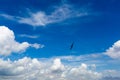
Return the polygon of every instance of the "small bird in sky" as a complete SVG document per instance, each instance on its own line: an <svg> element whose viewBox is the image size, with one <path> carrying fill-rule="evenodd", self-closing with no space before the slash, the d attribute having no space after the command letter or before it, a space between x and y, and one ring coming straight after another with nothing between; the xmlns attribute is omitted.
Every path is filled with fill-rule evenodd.
<svg viewBox="0 0 120 80"><path fill-rule="evenodd" d="M74 45L74 42L73 42L70 47L70 50L72 50Z"/></svg>

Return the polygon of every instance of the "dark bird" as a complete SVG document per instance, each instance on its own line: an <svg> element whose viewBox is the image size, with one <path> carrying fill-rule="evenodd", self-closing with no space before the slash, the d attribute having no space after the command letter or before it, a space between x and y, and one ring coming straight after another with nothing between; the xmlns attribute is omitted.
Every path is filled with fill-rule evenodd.
<svg viewBox="0 0 120 80"><path fill-rule="evenodd" d="M71 51L74 45L74 42L73 42L70 47L70 49Z"/></svg>

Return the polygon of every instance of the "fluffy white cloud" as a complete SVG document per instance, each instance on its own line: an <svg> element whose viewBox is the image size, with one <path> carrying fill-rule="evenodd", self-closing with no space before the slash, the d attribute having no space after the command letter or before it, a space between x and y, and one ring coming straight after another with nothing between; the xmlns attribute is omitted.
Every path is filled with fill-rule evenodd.
<svg viewBox="0 0 120 80"><path fill-rule="evenodd" d="M87 65L83 63L82 62L81 66L75 67L70 69L70 71L66 73L67 77L67 80L72 80L76 79L77 76L77 80L79 79L82 80L98 80L102 78L102 74L97 72L95 72L91 70L89 70Z"/></svg>
<svg viewBox="0 0 120 80"><path fill-rule="evenodd" d="M60 59L58 58L59 59L55 59L53 64L51 68L51 69L55 71L59 71L64 70L64 65L62 64Z"/></svg>
<svg viewBox="0 0 120 80"><path fill-rule="evenodd" d="M108 49L107 50L105 53L107 55L111 57L112 58L116 59L120 59L120 40L119 40L113 44L112 47L111 47Z"/></svg>
<svg viewBox="0 0 120 80"><path fill-rule="evenodd" d="M36 43L34 44L27 43L29 42L24 42L20 43L15 40L15 37L14 32L5 26L0 26L0 55L6 55L6 56L11 54L12 53L20 53L25 51L28 47L32 47L37 48L35 49L41 48L44 46Z"/></svg>
<svg viewBox="0 0 120 80"><path fill-rule="evenodd" d="M76 62L69 61L69 58L68 61L66 57L62 58L62 55L60 59L60 57L48 58L38 58L40 59L35 58L31 59L32 58L24 57L24 58L12 61L9 58L8 60L0 59L0 80L57 80L55 79L60 80L92 80L119 80L120 78L120 71L116 69L109 69L109 67L106 69L100 70L98 69L104 68L106 68L106 66L103 67L102 63L106 63L105 61L100 64L101 65L100 68L98 68L98 65L94 64L90 64L82 63L86 61L82 61L82 62L76 64ZM113 63L110 64L114 65ZM109 64L108 66L110 66ZM74 57L75 59L75 56Z"/></svg>
<svg viewBox="0 0 120 80"><path fill-rule="evenodd" d="M77 66L67 65L63 64L59 58L50 60L44 61L41 60L41 61L35 58L33 59L25 57L16 61L13 61L0 59L0 80L56 80L54 79L61 80L75 80L73 79L82 80L98 80L102 78L102 74L101 73L90 70L88 66L86 64L82 63L82 64Z"/></svg>

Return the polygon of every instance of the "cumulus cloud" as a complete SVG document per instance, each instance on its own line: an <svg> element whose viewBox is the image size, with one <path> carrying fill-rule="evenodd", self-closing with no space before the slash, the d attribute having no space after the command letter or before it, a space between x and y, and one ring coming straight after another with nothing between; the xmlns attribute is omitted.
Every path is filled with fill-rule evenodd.
<svg viewBox="0 0 120 80"><path fill-rule="evenodd" d="M60 59L58 58L59 59L55 59L51 68L53 71L59 71L64 70L64 65L62 64Z"/></svg>
<svg viewBox="0 0 120 80"><path fill-rule="evenodd" d="M83 63L80 65L75 66L69 65L67 65L63 64L59 58L54 59L45 61L39 60L35 58L33 59L26 57L23 58L15 61L13 61L0 59L0 79L3 80L56 80L54 79L61 80L75 80L73 79L82 80L98 80L102 78L102 74L98 72L90 70L88 66L86 66L88 65Z"/></svg>
<svg viewBox="0 0 120 80"><path fill-rule="evenodd" d="M118 79L119 80L120 78L119 73L120 75L120 71L114 70L106 70L100 71L92 70L88 64L82 63L76 65L72 65L70 64L75 62L72 62L68 64L70 65L66 64L66 62L68 60L57 58L59 57L52 58L40 59L34 58L32 59L28 57L24 57L24 58L12 61L9 58L8 60L0 59L0 80L57 80L76 80L105 80L109 79L110 80L114 80ZM95 64L93 66L97 68Z"/></svg>
<svg viewBox="0 0 120 80"><path fill-rule="evenodd" d="M12 53L19 53L24 52L27 48L32 47L36 48L36 49L41 48L44 46L36 43L34 44L27 43L29 42L24 42L20 43L15 40L15 37L14 32L7 27L5 26L0 26L0 55L5 55L6 56L11 54Z"/></svg>
<svg viewBox="0 0 120 80"><path fill-rule="evenodd" d="M113 44L111 48L110 46L110 48L106 50L105 54L109 56L114 59L120 59L120 40L119 40Z"/></svg>
<svg viewBox="0 0 120 80"><path fill-rule="evenodd" d="M4 59L0 59L0 80L57 80L55 79L60 80L93 80L119 80L120 78L120 71L116 69L112 69L108 68L111 67L115 64L111 63L113 65L107 65L110 66L106 69L98 70L102 68L107 68L101 64L105 63L106 65L107 61L106 62L99 63L100 67L96 64L86 63L86 61L82 61L79 59L81 62L80 62L76 64L76 62L72 61L69 60L69 56L63 56L63 59L61 55L61 57L43 58L33 58L33 59L28 57L24 57L24 58L12 61L9 58L8 60ZM71 59L74 58L74 59L78 57L76 56L77 57L74 56L72 57L71 55ZM118 64L117 66L119 66Z"/></svg>

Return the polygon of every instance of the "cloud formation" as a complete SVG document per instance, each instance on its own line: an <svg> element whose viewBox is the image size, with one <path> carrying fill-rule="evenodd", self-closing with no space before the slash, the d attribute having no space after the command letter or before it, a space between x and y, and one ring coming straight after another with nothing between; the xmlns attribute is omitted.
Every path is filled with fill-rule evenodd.
<svg viewBox="0 0 120 80"><path fill-rule="evenodd" d="M66 20L70 18L81 17L89 15L88 14L87 10L85 11L81 11L84 9L76 10L70 5L66 4L65 4L63 5L62 5L58 7L56 7L54 11L49 14L46 14L48 13L41 11L36 12L38 13L30 13L29 17L30 16L31 17L22 18L22 17L17 21L20 23L22 23L34 26L44 26L48 24L61 22L62 21Z"/></svg>
<svg viewBox="0 0 120 80"><path fill-rule="evenodd" d="M22 17L18 16L13 16L6 14L1 14L0 16L7 19L12 20L13 20L19 23L26 24L33 26L45 26L49 24L58 23L64 21L68 19L87 16L89 15L87 8L83 7L82 7L78 9L74 8L72 5L66 4L62 4L62 5L54 7L54 10L49 11L51 12L39 11L35 12L37 13L29 12L28 13L26 18L26 16Z"/></svg>
<svg viewBox="0 0 120 80"><path fill-rule="evenodd" d="M20 53L26 51L27 48L32 47L38 49L39 48L43 48L44 46L40 44L34 43L36 44L31 44L27 42L24 42L20 43L15 40L15 37L14 32L7 27L5 26L0 26L0 55L5 55L6 56L11 54L12 53Z"/></svg>
<svg viewBox="0 0 120 80"><path fill-rule="evenodd" d="M86 64L82 64L78 66L75 67L62 64L61 60L57 58L52 60L43 62L38 60L38 59L35 58L33 59L26 57L22 58L24 59L20 59L16 61L11 62L13 61L7 60L8 61L0 59L0 79L3 80L56 80L54 79L61 80L72 80L76 79L85 80L97 80L101 78L102 77L101 73L96 72L91 70L89 70L88 66Z"/></svg>
<svg viewBox="0 0 120 80"><path fill-rule="evenodd" d="M105 54L114 59L120 59L120 40L119 40L113 44L111 48L110 46L110 48L106 50Z"/></svg>
<svg viewBox="0 0 120 80"><path fill-rule="evenodd" d="M56 57L56 58L41 59L33 58L33 59L26 57L23 58L18 60L12 61L8 59L9 60L6 60L0 59L0 80L56 80L54 79L61 80L76 80L74 79L79 80L105 80L106 78L110 78L110 80L115 80L113 79L118 78L120 79L119 73L120 73L119 71L113 70L109 70L98 72L94 70L92 70L91 66L88 65L84 63L81 63L76 65L72 65L70 64L75 62L72 62L68 64L70 65L66 64L66 62L68 60L61 59Z"/></svg>

